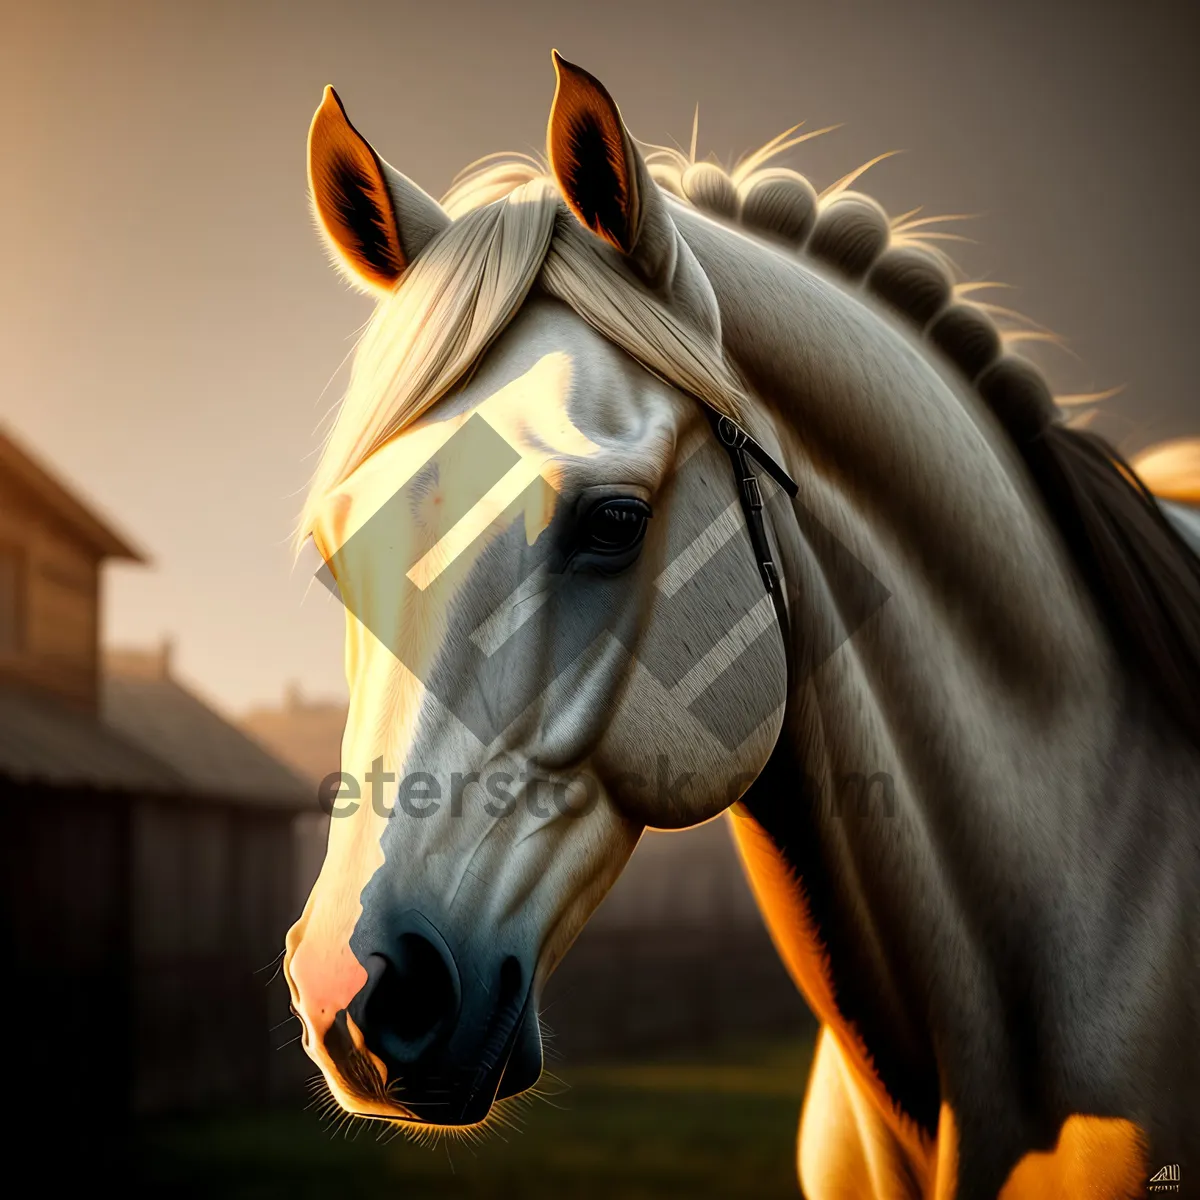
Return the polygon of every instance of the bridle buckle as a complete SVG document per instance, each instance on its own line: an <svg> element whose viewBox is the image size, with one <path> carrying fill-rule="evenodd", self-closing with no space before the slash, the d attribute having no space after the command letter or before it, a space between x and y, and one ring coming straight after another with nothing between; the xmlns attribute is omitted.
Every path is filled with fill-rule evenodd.
<svg viewBox="0 0 1200 1200"><path fill-rule="evenodd" d="M763 518L764 503L760 482L751 464L758 463L789 497L794 498L798 491L797 485L780 465L753 439L730 418L710 410L718 440L726 449L735 472L741 505L755 559L766 591L771 599L782 638L788 677L788 695L791 689L792 667L790 624L778 569L774 562Z"/></svg>

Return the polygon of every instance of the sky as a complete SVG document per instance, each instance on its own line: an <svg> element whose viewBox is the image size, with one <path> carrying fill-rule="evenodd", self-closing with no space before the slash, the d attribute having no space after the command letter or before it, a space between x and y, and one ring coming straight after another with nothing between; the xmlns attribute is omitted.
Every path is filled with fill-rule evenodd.
<svg viewBox="0 0 1200 1200"><path fill-rule="evenodd" d="M602 78L640 139L686 143L699 104L699 152L729 163L795 122L844 125L788 160L823 186L883 150L901 150L860 182L888 208L978 214L956 255L970 276L1011 282L1011 303L1066 338L1069 352L1043 350L1039 357L1060 392L1123 386L1098 426L1127 451L1199 429L1194 284L1199 257L1197 7L1170 0L1046 4L1025 0L779 2L682 0L379 2L16 2L0 0L0 74L7 92L0 134L0 420L148 554L150 565L107 568L104 627L108 643L138 647L172 636L179 673L231 713L277 700L289 680L314 696L343 697L341 608L312 578L315 556L293 563L289 542L326 415L341 393L345 359L371 306L332 272L312 230L305 185L305 134L326 82L336 86L354 122L386 159L436 196L468 162L495 150L541 151L553 87L551 46Z"/></svg>

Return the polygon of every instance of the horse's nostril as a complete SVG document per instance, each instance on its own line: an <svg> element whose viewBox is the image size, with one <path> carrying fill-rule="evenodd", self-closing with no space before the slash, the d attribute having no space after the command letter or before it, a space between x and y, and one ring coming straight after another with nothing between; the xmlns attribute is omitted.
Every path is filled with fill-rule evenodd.
<svg viewBox="0 0 1200 1200"><path fill-rule="evenodd" d="M515 956L458 961L440 932L415 909L399 915L378 943L383 950L358 954L367 980L324 1034L324 1048L348 1091L375 1106L386 1105L412 1120L441 1125L470 1125L484 1119L498 1095L511 1096L531 1086L541 1071L541 1044L529 1021L529 967ZM465 977L478 983L464 993Z"/></svg>
<svg viewBox="0 0 1200 1200"><path fill-rule="evenodd" d="M509 956L502 963L500 973L500 1001L502 1005L506 1004L516 997L520 991L523 979L523 975L520 963L517 958Z"/></svg>
<svg viewBox="0 0 1200 1200"><path fill-rule="evenodd" d="M369 974L375 978L361 1010L368 1041L378 1039L390 1056L402 1060L423 1049L432 1036L456 1015L457 997L453 968L437 945L419 933L409 933L398 938L391 957L373 955Z"/></svg>

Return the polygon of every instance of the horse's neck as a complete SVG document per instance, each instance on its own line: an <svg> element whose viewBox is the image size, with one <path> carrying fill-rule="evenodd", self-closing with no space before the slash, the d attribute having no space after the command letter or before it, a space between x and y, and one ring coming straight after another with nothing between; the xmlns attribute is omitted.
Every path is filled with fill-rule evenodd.
<svg viewBox="0 0 1200 1200"><path fill-rule="evenodd" d="M1117 727L1121 679L1098 618L1021 466L968 388L935 365L920 343L868 303L781 254L690 214L679 217L681 229L712 281L721 308L723 342L754 395L766 405L799 491L795 520L774 521L790 597L796 678L777 751L746 805L785 855L790 878L800 877L835 972L834 986L895 1096L904 1079L932 1081L936 1074L926 1023L931 1009L975 1000L966 990L991 974L969 932L981 902L972 889L1024 888L1033 897L1068 839L1078 838L1105 777L1107 748ZM979 969L945 985L959 995L930 996L947 952ZM936 1119L936 1084L906 1099L914 1115Z"/></svg>
<svg viewBox="0 0 1200 1200"><path fill-rule="evenodd" d="M1062 745L1067 724L1101 725L1117 696L1118 683L1106 635L1042 504L1005 439L968 387L937 366L915 337L855 296L789 258L700 218L684 218L683 231L712 280L721 308L724 343L753 391L770 409L800 490L800 512L830 532L892 594L851 642L812 673L818 687L863 692L893 730L923 713L928 735L945 739L953 729L995 744L1007 731L1029 749L1029 731ZM844 591L862 584L815 565L811 546L784 548L806 608L824 591L830 607L845 615L858 601ZM863 696L845 701L862 712Z"/></svg>
<svg viewBox="0 0 1200 1200"><path fill-rule="evenodd" d="M1172 883L1145 905L1139 940L1179 950L1176 894L1195 891L1200 759L1163 722L1163 711L1119 665L1093 603L1014 453L969 389L932 363L918 340L860 299L797 263L697 217L679 220L719 299L726 350L769 413L799 491L795 520L780 506L774 528L789 589L796 679L776 751L743 802L752 822L735 822L761 905L794 974L822 1021L847 1023L890 1098L932 1136L941 1094L1025 1094L1015 1072L1038 1044L1037 1071L1086 1109L1071 1057L1087 1040L1089 1006L1142 987L1137 956L1112 918L1153 862ZM1011 1012L1029 1012L1033 1043L1012 1045Z"/></svg>

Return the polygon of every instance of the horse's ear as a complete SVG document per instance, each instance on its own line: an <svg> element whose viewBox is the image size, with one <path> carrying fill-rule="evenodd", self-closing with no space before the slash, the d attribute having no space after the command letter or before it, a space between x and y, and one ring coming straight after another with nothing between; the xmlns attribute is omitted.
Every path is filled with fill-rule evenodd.
<svg viewBox="0 0 1200 1200"><path fill-rule="evenodd" d="M548 157L566 203L582 224L625 254L639 275L654 286L667 282L675 264L675 232L658 189L624 125L616 105L606 88L590 73L552 52L558 82L548 125Z"/></svg>
<svg viewBox="0 0 1200 1200"><path fill-rule="evenodd" d="M350 122L335 91L327 86L311 125L308 142L308 168L310 191L316 217L338 264L352 283L366 290L389 292L424 246L451 221L435 199L381 159Z"/></svg>

